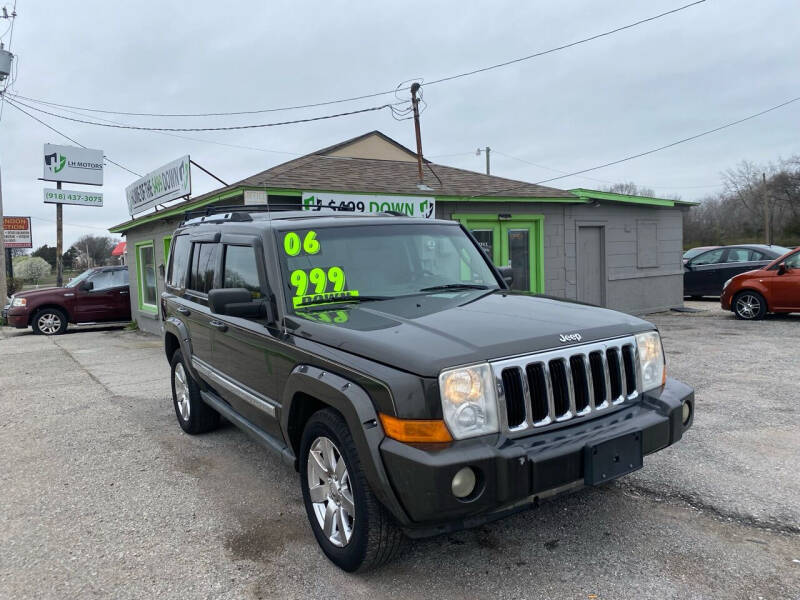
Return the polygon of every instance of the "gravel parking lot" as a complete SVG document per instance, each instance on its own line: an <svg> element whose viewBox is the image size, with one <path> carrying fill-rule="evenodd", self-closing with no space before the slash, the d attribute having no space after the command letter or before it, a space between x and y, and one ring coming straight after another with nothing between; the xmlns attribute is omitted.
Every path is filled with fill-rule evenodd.
<svg viewBox="0 0 800 600"><path fill-rule="evenodd" d="M651 315L662 331L671 375L697 387L697 412L694 427L679 444L645 460L645 469L605 487L589 489L481 528L412 543L397 561L373 574L348 576L331 565L318 549L306 519L296 473L230 425L205 436L189 437L177 427L169 393L168 367L159 340L136 332L100 328L49 338L0 327L0 453L0 597L5 598L457 598L800 598L800 399L798 353L800 315L773 317L761 322L738 322L712 302L695 302L704 312Z"/></svg>

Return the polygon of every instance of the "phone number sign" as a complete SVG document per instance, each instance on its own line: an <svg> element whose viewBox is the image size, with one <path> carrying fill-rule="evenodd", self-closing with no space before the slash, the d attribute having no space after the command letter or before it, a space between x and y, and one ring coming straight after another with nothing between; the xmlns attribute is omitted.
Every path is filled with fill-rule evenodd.
<svg viewBox="0 0 800 600"><path fill-rule="evenodd" d="M3 216L4 242L5 248L32 248L31 217Z"/></svg>
<svg viewBox="0 0 800 600"><path fill-rule="evenodd" d="M47 203L102 207L103 205L103 193L88 193L80 191L46 188L44 191L44 202Z"/></svg>

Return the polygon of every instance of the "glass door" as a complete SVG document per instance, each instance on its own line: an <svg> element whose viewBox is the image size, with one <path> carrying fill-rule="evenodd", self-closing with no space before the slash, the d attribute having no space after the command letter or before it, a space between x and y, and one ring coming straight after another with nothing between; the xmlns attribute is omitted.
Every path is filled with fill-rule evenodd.
<svg viewBox="0 0 800 600"><path fill-rule="evenodd" d="M512 289L524 291L531 291L531 272L532 268L531 225L508 223L501 223L502 245L502 256L501 261L502 265L511 267L513 274Z"/></svg>
<svg viewBox="0 0 800 600"><path fill-rule="evenodd" d="M544 293L544 253L543 216L537 215L494 215L472 215L456 214L451 217L461 222L476 239L480 247L496 266L511 266L514 278L511 287L515 290Z"/></svg>

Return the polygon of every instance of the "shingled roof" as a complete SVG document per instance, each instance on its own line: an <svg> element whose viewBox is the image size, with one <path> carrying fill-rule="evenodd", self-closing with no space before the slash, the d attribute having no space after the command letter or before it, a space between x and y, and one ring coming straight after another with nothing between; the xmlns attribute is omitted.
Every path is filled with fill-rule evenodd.
<svg viewBox="0 0 800 600"><path fill-rule="evenodd" d="M417 160L391 160L329 155L333 152L340 153L343 148L372 136L376 136L415 157L413 152L380 132L374 131L286 162L230 185L168 207L170 212L177 208L190 208L211 198L242 188L271 188L307 191L326 191L371 194L392 194L457 197L478 199L495 197L512 198L561 198L581 201L568 191L432 163L426 160L423 164L423 190L419 186ZM111 228L116 232L124 231L137 223L137 218Z"/></svg>

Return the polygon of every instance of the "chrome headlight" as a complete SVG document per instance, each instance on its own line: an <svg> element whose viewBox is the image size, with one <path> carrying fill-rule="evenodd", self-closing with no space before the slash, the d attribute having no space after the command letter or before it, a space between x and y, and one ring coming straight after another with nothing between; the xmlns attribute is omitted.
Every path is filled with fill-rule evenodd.
<svg viewBox="0 0 800 600"><path fill-rule="evenodd" d="M12 297L11 307L17 307L26 306L27 302L27 298L22 298Z"/></svg>
<svg viewBox="0 0 800 600"><path fill-rule="evenodd" d="M640 369L642 376L642 391L645 392L665 384L666 374L665 360L662 345L659 333L655 331L645 333L637 334L635 337L638 350Z"/></svg>
<svg viewBox="0 0 800 600"><path fill-rule="evenodd" d="M449 369L442 371L439 377L439 384L444 420L454 439L461 439L498 432L498 414L495 388L491 367L486 363L472 366Z"/></svg>

